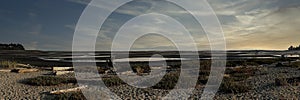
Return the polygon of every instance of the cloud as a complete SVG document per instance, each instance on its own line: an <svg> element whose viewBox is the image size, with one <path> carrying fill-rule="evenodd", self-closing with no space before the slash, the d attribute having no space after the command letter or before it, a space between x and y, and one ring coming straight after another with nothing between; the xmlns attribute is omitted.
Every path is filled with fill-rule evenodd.
<svg viewBox="0 0 300 100"><path fill-rule="evenodd" d="M173 50L175 46L174 43L173 45L171 41L164 37L157 35L147 35L145 36L144 36L135 41L134 46L133 44L132 49L141 49L139 50L144 49L146 50L149 49L147 50L152 49L158 49L162 50L167 49L172 49L173 47Z"/></svg>
<svg viewBox="0 0 300 100"><path fill-rule="evenodd" d="M289 45L293 44L297 44L297 40L294 38L298 36L296 34L299 29L294 26L296 24L300 24L300 23L297 19L300 10L296 5L300 6L300 2L295 0L284 1L280 0L267 0L263 1L259 0L228 0L224 1L218 0L209 0L210 3L216 12L222 24L225 34L227 42L228 49L286 49ZM296 20L289 20L294 19Z"/></svg>
<svg viewBox="0 0 300 100"><path fill-rule="evenodd" d="M190 31L192 36L195 37L196 44L195 42L194 44L203 49L203 48L208 49L208 40L205 35L204 31L201 27L200 25L192 16L188 15L190 13L186 11L185 11L181 8L175 5L170 5L172 4L161 2L163 3L158 3L159 1L155 3L150 1L138 1L138 2L125 5L116 10L116 12L112 14L111 18L108 18L106 23L102 26L102 30L100 32L101 36L98 36L98 40L112 40L112 39L120 26L121 27L120 23L121 24L125 23L127 20L125 19L130 19L131 15L133 19L137 15L153 12L153 11L159 13L167 14L172 17L178 21L182 22L182 24L184 24L188 31ZM172 24L167 24L166 21L156 16L157 17L152 17L147 21L147 20L139 22L136 23L139 25L132 25L132 27L128 30L143 32L158 32L158 31L166 33L171 33L178 34L182 32L182 30L179 30L173 27L166 28L162 29L163 26L172 26ZM171 47L168 45L170 45L168 41L164 41L160 38L153 38L147 37L149 38L144 38L145 40L150 42L143 42L145 44L141 45L136 45L138 49L142 49L142 47L147 48L156 48L158 49L167 48ZM101 45L101 49L106 48L110 48L109 42L105 41L100 41L102 42L97 45ZM203 16L207 16L209 13L201 11L197 11L195 14ZM183 41L181 44L183 44L187 46L192 45L192 43L187 43ZM160 41L160 43L159 44L155 43L151 43L151 41ZM183 35L179 35L177 36L178 40L183 37ZM154 22L156 24L155 26L151 26ZM146 23L151 22L152 24ZM157 27L157 26L161 26L162 27ZM233 13L231 12L229 11L229 13ZM209 33L207 34L211 34L213 33ZM160 31L163 30L165 31Z"/></svg>
<svg viewBox="0 0 300 100"><path fill-rule="evenodd" d="M32 26L31 31L28 33L35 35L37 35L41 33L42 29L43 28L41 24L37 24L37 25Z"/></svg>
<svg viewBox="0 0 300 100"><path fill-rule="evenodd" d="M67 29L75 30L76 25L65 25L64 27L69 28Z"/></svg>
<svg viewBox="0 0 300 100"><path fill-rule="evenodd" d="M144 5L143 5L127 4L122 6L114 12L116 12L116 13L128 15L132 16L136 16L142 14L143 14L149 10L151 3L152 2L148 2L148 5L147 3Z"/></svg>
<svg viewBox="0 0 300 100"><path fill-rule="evenodd" d="M36 17L38 15L36 13L30 12L27 14L31 17Z"/></svg>
<svg viewBox="0 0 300 100"><path fill-rule="evenodd" d="M37 50L38 48L38 42L34 41L27 44L28 45L24 44L26 45L26 49L29 50Z"/></svg>
<svg viewBox="0 0 300 100"><path fill-rule="evenodd" d="M296 26L294 26L300 24L300 20L298 19L300 9L299 7L290 7L288 8L280 8L277 10L271 11L267 11L270 13L266 14L263 14L259 13L259 15L265 15L263 16L255 16L256 14L254 15L254 19L247 25L244 23L236 23L236 26L231 25L231 28L224 29L226 30L230 30L226 33L228 37L232 37L228 40L228 44L229 48L250 49L285 49L290 45L298 45L300 41L297 37L298 37L300 29Z"/></svg>
<svg viewBox="0 0 300 100"><path fill-rule="evenodd" d="M229 49L285 49L289 45L299 43L299 39L296 39L299 31L297 26L300 22L297 17L300 15L299 8L300 2L295 0L286 1L280 0L226 0L209 0L209 2L216 13L222 25L226 37L227 43ZM205 36L202 29L198 27L194 20L184 20L186 19L190 19L186 11L182 11L176 6L172 6L161 3L154 3L150 1L136 1L138 2L126 5L115 11L112 18L108 18L102 29L98 35L97 45L98 49L110 48L111 43L114 36L121 24L125 23L124 20L129 19L133 16L155 11L171 15L178 19L184 19L180 21L187 24L188 30L193 32L193 36L197 37L196 43L199 48L209 48L208 40ZM169 48L170 42L159 37L151 36L142 38L145 41L140 41L135 45L137 49L148 48ZM144 24L142 25L132 26L132 30L144 32L160 30L159 27L152 27L142 22L138 22ZM98 6L104 9L110 9L114 2L108 2L112 4L101 3ZM157 17L152 18L152 22L158 22L155 24L163 24L167 22ZM82 4L88 4L89 0L67 0ZM96 28L90 27L92 28L82 29L85 31L91 31L88 33L98 33ZM204 16L209 13L198 11L196 14ZM169 28L167 32L173 32L175 33L181 30L176 30ZM66 28L73 29L75 25L65 25ZM86 36L96 36L96 34L86 34Z"/></svg>
<svg viewBox="0 0 300 100"><path fill-rule="evenodd" d="M254 16L242 15L238 15L236 16L235 16L240 23L245 24L250 24L253 20L255 17Z"/></svg>

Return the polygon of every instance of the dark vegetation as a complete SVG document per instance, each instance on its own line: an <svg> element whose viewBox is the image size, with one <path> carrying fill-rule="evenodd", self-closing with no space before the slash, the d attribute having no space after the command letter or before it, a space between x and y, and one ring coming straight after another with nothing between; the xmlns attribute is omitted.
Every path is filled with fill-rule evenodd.
<svg viewBox="0 0 300 100"><path fill-rule="evenodd" d="M105 74L106 71L110 69L108 68L97 67L98 73L101 74ZM84 70L83 69L83 71L84 71Z"/></svg>
<svg viewBox="0 0 300 100"><path fill-rule="evenodd" d="M298 47L296 46L297 47L291 46L287 49L291 51L294 50L300 50L300 44Z"/></svg>
<svg viewBox="0 0 300 100"><path fill-rule="evenodd" d="M34 86L52 86L64 84L68 84L73 83L71 84L76 84L77 82L76 78L69 78L53 76L38 76L38 77L26 79L21 82L23 83ZM124 82L119 78L116 76L112 76L114 77L104 78L101 80L104 82L106 86L110 87L111 86L116 86L121 85L126 83Z"/></svg>
<svg viewBox="0 0 300 100"><path fill-rule="evenodd" d="M300 68L300 62L298 61L299 62L295 62L291 63L291 67L298 68Z"/></svg>
<svg viewBox="0 0 300 100"><path fill-rule="evenodd" d="M87 100L83 94L82 92L67 92L69 93L64 93L56 95L54 95L46 94L46 96L42 99L49 100Z"/></svg>
<svg viewBox="0 0 300 100"><path fill-rule="evenodd" d="M12 61L0 61L0 69L3 68L13 68L17 67L17 64L19 63Z"/></svg>
<svg viewBox="0 0 300 100"><path fill-rule="evenodd" d="M102 80L106 86L110 87L113 86L118 86L124 84L126 84L123 80L116 76L112 76L114 77L104 78Z"/></svg>
<svg viewBox="0 0 300 100"><path fill-rule="evenodd" d="M170 72L172 73L167 73L158 84L155 85L151 88L158 89L165 89L170 90L168 89L173 89L177 83L177 82L179 78L179 73L177 72Z"/></svg>
<svg viewBox="0 0 300 100"><path fill-rule="evenodd" d="M243 82L250 77L256 74L257 71L259 71L257 68L253 67L237 67L235 68L227 68L225 73L229 75L231 77L226 77L222 83L222 84L220 88L220 92L225 93L239 93L246 92L252 89L252 87ZM179 77L181 63L177 65L173 65L167 70L174 70L166 74L160 82L151 88L158 89L165 89L169 90L174 88L177 82ZM211 61L209 60L201 60L201 65L198 79L197 84L205 85L207 83L210 72ZM248 65L248 66L253 65L260 65L256 63L263 63L263 61L257 60L251 60L249 61L238 63L245 66ZM116 85L125 84L117 78L112 78L113 82L109 82L111 83L115 83L112 85ZM134 66L136 67L132 67L134 71L137 68L142 68L147 71L145 72L149 72L152 70L148 67ZM266 60L265 64L266 63L273 63L277 61L278 60Z"/></svg>
<svg viewBox="0 0 300 100"><path fill-rule="evenodd" d="M275 85L278 86L287 86L288 84L285 78L276 78L275 81Z"/></svg>
<svg viewBox="0 0 300 100"><path fill-rule="evenodd" d="M247 92L252 89L252 87L246 83L244 82L238 82L234 80L229 78L225 78L221 84L220 89L219 87L219 92L224 93L240 93Z"/></svg>
<svg viewBox="0 0 300 100"><path fill-rule="evenodd" d="M238 67L236 68L227 68L225 72L225 74L231 75L230 76L231 78L236 81L241 81L246 79L250 77L255 75L255 72L259 71L255 68L253 67Z"/></svg>
<svg viewBox="0 0 300 100"><path fill-rule="evenodd" d="M285 78L279 77L281 78L276 78L275 81L275 85L278 86L286 86L291 85L296 86L300 86L300 77Z"/></svg>
<svg viewBox="0 0 300 100"><path fill-rule="evenodd" d="M0 50L25 50L24 46L20 44L14 44L10 43L12 44L0 44Z"/></svg>
<svg viewBox="0 0 300 100"><path fill-rule="evenodd" d="M253 87L246 83L245 84L245 80L254 75L259 70L253 67L238 67L236 68L227 68L225 74L229 75L229 77L225 77L223 80L219 89L219 92L224 93L240 93L247 92L253 88Z"/></svg>
<svg viewBox="0 0 300 100"><path fill-rule="evenodd" d="M293 62L289 61L289 62L284 64L282 63L278 63L277 62L276 67L286 67L299 68L300 70L300 61Z"/></svg>
<svg viewBox="0 0 300 100"><path fill-rule="evenodd" d="M78 81L74 78L64 78L60 77L48 76L38 76L38 77L26 79L27 80L23 80L23 83L30 85L37 86L52 86L56 85L67 84L71 83L76 84L77 82Z"/></svg>
<svg viewBox="0 0 300 100"><path fill-rule="evenodd" d="M152 87L152 88L157 89L173 89L175 86L177 82L179 77L179 73L175 72L170 72L172 73L167 73L162 79L159 83ZM126 85L126 83L120 79L120 78L116 76L112 76L112 77L105 78L104 77L102 81L104 82L106 86L110 87L113 86Z"/></svg>
<svg viewBox="0 0 300 100"><path fill-rule="evenodd" d="M272 59L253 59L241 60L243 59L239 60L228 60L226 64L227 67L231 67L242 66L253 66L266 65L276 63L282 61L290 61L293 59L285 58L274 58Z"/></svg>
<svg viewBox="0 0 300 100"><path fill-rule="evenodd" d="M135 64L136 65L131 65L131 67L133 71L134 72L138 74L139 75L141 75L143 73L150 73L151 71L151 70L150 66L141 65Z"/></svg>

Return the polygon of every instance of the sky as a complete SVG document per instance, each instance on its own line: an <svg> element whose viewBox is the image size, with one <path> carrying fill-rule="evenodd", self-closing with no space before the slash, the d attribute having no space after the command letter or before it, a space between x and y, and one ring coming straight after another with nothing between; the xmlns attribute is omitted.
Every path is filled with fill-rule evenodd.
<svg viewBox="0 0 300 100"><path fill-rule="evenodd" d="M290 45L298 46L300 43L300 17L300 0L208 0L208 2L213 9L219 20L223 30L226 43L227 50L286 50ZM199 23L194 19L192 15L177 5L166 2L154 0L138 0L123 5L117 9L109 16L102 26L100 30L96 30L100 27L94 26L84 29L93 33L97 32L99 34L90 34L86 33L86 35L97 37L96 46L96 50L110 50L114 39L120 28L126 28L120 36L124 39L130 39L137 34L130 33L147 32L152 33L139 38L135 41L131 48L134 50L171 50L176 49L175 44L169 39L153 32L161 32L173 36L178 40L186 40L188 36L185 32L169 19L172 18L182 24L194 39L193 43L182 41L180 45L188 46L191 45L196 45L199 50L205 50L210 48L210 43L207 34L215 34L212 32L205 32L201 26L201 22ZM81 15L85 8L90 2L90 0L3 0L0 4L0 43L20 43L24 45L26 49L33 50L62 51L68 51L72 50L72 45L73 37L76 25ZM100 14L107 9L112 7L105 0L97 6ZM198 14L205 16L206 12L200 12ZM159 13L153 15L145 16L150 13ZM114 3L115 0L111 0L110 3ZM94 45L87 42L87 45ZM165 16L158 14L165 14ZM122 44L117 45L122 46Z"/></svg>

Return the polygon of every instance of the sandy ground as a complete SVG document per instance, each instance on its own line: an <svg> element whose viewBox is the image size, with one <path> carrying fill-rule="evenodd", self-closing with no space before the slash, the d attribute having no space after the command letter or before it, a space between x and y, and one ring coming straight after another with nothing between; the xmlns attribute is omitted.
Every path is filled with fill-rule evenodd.
<svg viewBox="0 0 300 100"><path fill-rule="evenodd" d="M256 76L252 77L247 80L254 88L248 92L244 93L232 94L223 94L217 93L215 99L219 100L230 99L236 99L240 100L245 99L300 99L300 86L274 86L275 78L280 77L300 77L300 71L296 68L278 67L280 68L272 67L266 67L267 74L257 74ZM0 99L9 99L13 100L28 99L33 100L40 99L43 93L55 90L66 89L76 87L76 86L72 84L68 84L56 86L33 86L27 85L22 83L22 80L35 77L44 75L50 73L50 71L39 71L41 72L29 73L20 73L0 72L0 95L1 95ZM112 89L110 90L119 95L122 99L141 98L139 99L146 98L158 98L164 96L160 94L165 94L168 92L163 90L158 90L154 91L150 89L151 90L143 90L129 87L125 86L118 86L110 88ZM203 89L198 89L191 95L191 99L200 99ZM136 94L141 94L137 97ZM178 92L178 97L180 94Z"/></svg>
<svg viewBox="0 0 300 100"><path fill-rule="evenodd" d="M34 100L41 99L41 94L47 92L55 90L64 89L75 87L75 85L71 84L62 85L58 86L33 86L27 85L22 83L22 80L29 78L31 78L44 75L50 72L48 71L39 71L41 72L27 73L16 73L4 72L0 72L0 96L1 94L0 99L5 99L16 100L27 99Z"/></svg>
<svg viewBox="0 0 300 100"><path fill-rule="evenodd" d="M291 86L293 85L285 86L276 86L275 83L275 78L281 77L285 78L300 77L300 71L298 68L282 67L266 67L265 69L267 73L263 75L258 74L254 76L247 79L247 82L254 87L254 89L249 91L249 92L244 93L230 94L219 94L214 98L220 100L228 99L249 100L249 99L253 100L276 100L280 99L287 100L299 100L300 98L300 86Z"/></svg>

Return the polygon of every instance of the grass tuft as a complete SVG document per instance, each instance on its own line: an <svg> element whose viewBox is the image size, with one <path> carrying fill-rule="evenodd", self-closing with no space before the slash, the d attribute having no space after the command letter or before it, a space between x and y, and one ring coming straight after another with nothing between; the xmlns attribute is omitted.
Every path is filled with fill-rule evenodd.
<svg viewBox="0 0 300 100"><path fill-rule="evenodd" d="M62 84L75 83L73 84L77 83L76 79L74 78L63 78L59 77L47 76L37 76L39 77L31 78L24 80L24 83L29 85L38 86L53 86Z"/></svg>
<svg viewBox="0 0 300 100"><path fill-rule="evenodd" d="M79 92L72 92L68 93L64 93L59 95L56 95L54 100L87 100L83 94Z"/></svg>
<svg viewBox="0 0 300 100"><path fill-rule="evenodd" d="M0 61L0 68L16 68L18 63L13 61Z"/></svg>
<svg viewBox="0 0 300 100"><path fill-rule="evenodd" d="M219 92L226 93L242 93L247 92L253 88L249 85L246 85L246 83L236 82L234 80L230 79L224 79L222 83L221 84L220 89L219 87Z"/></svg>
<svg viewBox="0 0 300 100"><path fill-rule="evenodd" d="M179 73L173 72L171 73L167 73L162 79L159 83L153 86L152 87L152 88L157 89L168 89L166 90L173 89L175 87L179 78Z"/></svg>
<svg viewBox="0 0 300 100"><path fill-rule="evenodd" d="M124 84L126 84L123 80L116 76L112 76L114 77L104 78L102 80L105 84L105 85L109 87L114 86L118 86Z"/></svg>

